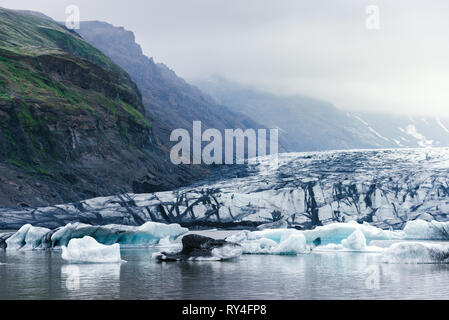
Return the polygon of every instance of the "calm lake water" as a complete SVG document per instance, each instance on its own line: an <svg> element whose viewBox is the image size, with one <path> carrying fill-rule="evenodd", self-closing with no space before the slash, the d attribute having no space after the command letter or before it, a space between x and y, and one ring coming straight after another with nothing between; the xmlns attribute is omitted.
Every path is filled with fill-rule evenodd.
<svg viewBox="0 0 449 320"><path fill-rule="evenodd" d="M122 259L129 262L122 264L86 264L76 265L63 262L60 251L8 252L0 251L0 299L449 299L449 265L390 265L379 263L380 254L348 253L318 253L296 256L274 256L244 255L239 260L224 262L195 262L161 263L151 260L151 254L158 250L148 249L122 249Z"/></svg>

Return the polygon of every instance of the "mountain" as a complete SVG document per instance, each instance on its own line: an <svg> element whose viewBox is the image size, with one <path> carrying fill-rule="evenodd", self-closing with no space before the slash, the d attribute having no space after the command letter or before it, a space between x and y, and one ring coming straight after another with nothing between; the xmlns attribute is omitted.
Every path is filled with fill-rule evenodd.
<svg viewBox="0 0 449 320"><path fill-rule="evenodd" d="M82 39L78 34L47 18L33 13L9 10L0 8L0 206L26 206L47 205L124 192L135 192L167 190L191 180L191 174L184 167L175 167L170 163L168 154L155 143L153 124L147 120L140 92L128 74L100 51Z"/></svg>
<svg viewBox="0 0 449 320"><path fill-rule="evenodd" d="M213 128L218 130L231 129L264 128L264 126L254 121L249 117L235 110L231 110L225 106L216 102L210 97L178 76L164 64L158 63L144 55L140 46L136 43L134 33L121 27L117 27L104 22L92 21L81 23L81 29L76 31L87 41L101 50L116 63L129 73L138 86L142 94L144 105L150 116L160 126L154 127L155 134L166 147L170 146L169 138L172 130L182 128L192 131L192 121L202 121L203 130Z"/></svg>
<svg viewBox="0 0 449 320"><path fill-rule="evenodd" d="M396 148L408 147L412 148L423 147L444 147L449 146L449 119L432 116L415 116L397 115L377 113L348 113L350 117L362 123L371 131L379 137L388 142L394 142Z"/></svg>
<svg viewBox="0 0 449 320"><path fill-rule="evenodd" d="M333 222L364 221L383 229L402 229L407 221L419 219L430 221L449 221L449 184L448 177L449 149L445 148L415 149L336 151L281 154L276 167L273 156L267 157L259 165L240 165L225 169L230 171L222 172L220 180L206 180L193 186L162 193L136 195L132 194L86 200L78 203L44 208L12 210L0 208L0 228L17 228L28 222L38 226L54 228L75 222L96 224L124 223L132 225L139 225L147 221L178 223L186 227L241 227L250 228L265 224L303 228L308 228ZM33 216L41 217L38 221L33 220Z"/></svg>
<svg viewBox="0 0 449 320"><path fill-rule="evenodd" d="M289 151L311 151L368 148L393 148L435 146L449 146L449 119L443 119L427 117L413 117L384 114L347 112L339 109L327 102L302 96L287 96L277 95L244 86L219 77L214 77L206 81L201 81L197 83L200 88L214 98L217 102L227 105L231 110L238 110L264 125L279 128Z"/></svg>

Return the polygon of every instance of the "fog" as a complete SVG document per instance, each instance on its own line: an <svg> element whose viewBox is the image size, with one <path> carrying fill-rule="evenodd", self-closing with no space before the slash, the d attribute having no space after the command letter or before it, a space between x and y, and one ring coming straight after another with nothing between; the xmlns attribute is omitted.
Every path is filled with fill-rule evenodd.
<svg viewBox="0 0 449 320"><path fill-rule="evenodd" d="M187 80L196 81L214 75L220 75L237 82L280 94L301 94L329 101L343 109L365 111L385 111L394 113L449 115L449 58L449 20L447 16L449 5L448 1L390 0L381 1L349 0L342 1L326 0L155 0L148 1L83 0L2 0L1 6L7 8L37 10L61 21L66 20L65 8L73 3L80 8L81 20L101 20L134 31L146 54L166 64ZM367 11L367 7L373 5L378 12Z"/></svg>

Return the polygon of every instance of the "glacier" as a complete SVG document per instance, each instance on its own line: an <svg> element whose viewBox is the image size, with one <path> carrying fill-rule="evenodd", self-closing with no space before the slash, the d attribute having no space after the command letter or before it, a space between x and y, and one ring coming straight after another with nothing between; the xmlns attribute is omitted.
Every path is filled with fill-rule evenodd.
<svg viewBox="0 0 449 320"><path fill-rule="evenodd" d="M364 222L382 229L403 229L407 221L419 220L449 222L449 148L430 148L423 149L330 151L326 152L293 153L262 157L257 163L222 167L214 174L205 180L186 187L170 191L147 194L126 194L90 199L74 203L37 208L0 208L0 229L18 229L26 224L53 229L72 223L83 223L93 225L120 225L139 226L149 221L169 224L176 223L186 227L231 228L235 227L250 229L279 226L306 229L337 222L343 223L351 221Z"/></svg>
<svg viewBox="0 0 449 320"><path fill-rule="evenodd" d="M62 259L63 259L71 263L120 263L125 261L121 259L120 249L120 245L116 243L112 245L104 245L97 242L94 238L87 236L80 239L71 239L67 246L62 246Z"/></svg>

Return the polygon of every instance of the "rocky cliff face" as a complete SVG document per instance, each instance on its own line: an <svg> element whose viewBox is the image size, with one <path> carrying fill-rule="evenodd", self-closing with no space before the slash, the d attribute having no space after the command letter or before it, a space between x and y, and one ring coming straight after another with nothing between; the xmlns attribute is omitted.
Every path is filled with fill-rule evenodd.
<svg viewBox="0 0 449 320"><path fill-rule="evenodd" d="M116 194L124 191L131 192L167 190L190 180L190 174L171 165L168 155L159 148L152 132L152 124L147 120L140 93L135 84L126 73L101 52L86 42L75 33L66 29L56 22L23 12L0 9L0 206L33 206L69 202L97 196Z"/></svg>
<svg viewBox="0 0 449 320"><path fill-rule="evenodd" d="M144 104L149 113L156 123L155 134L165 146L170 146L169 138L172 130L182 128L192 131L192 121L202 121L204 130L211 128L220 130L229 129L264 128L265 126L258 124L249 117L218 104L208 96L179 77L163 63L155 63L153 59L145 56L140 46L135 41L134 34L121 27L116 27L104 22L93 21L81 23L81 29L77 31L86 40L101 50L116 63L126 70L137 84L142 94Z"/></svg>
<svg viewBox="0 0 449 320"><path fill-rule="evenodd" d="M332 222L365 221L382 228L402 229L407 221L417 219L447 221L449 212L449 182L448 177L449 149L410 149L398 150L362 151L282 154L279 158L279 165L275 166L274 158L268 157L258 165L225 167L220 180L209 180L191 187L172 191L137 195L131 194L93 199L71 204L44 208L15 210L0 210L0 228L16 228L26 223L30 223L36 226L59 227L71 222L80 222L103 225L111 223L139 225L147 221L178 223L188 227L198 226L209 227L241 227L250 228L265 224L307 228Z"/></svg>

